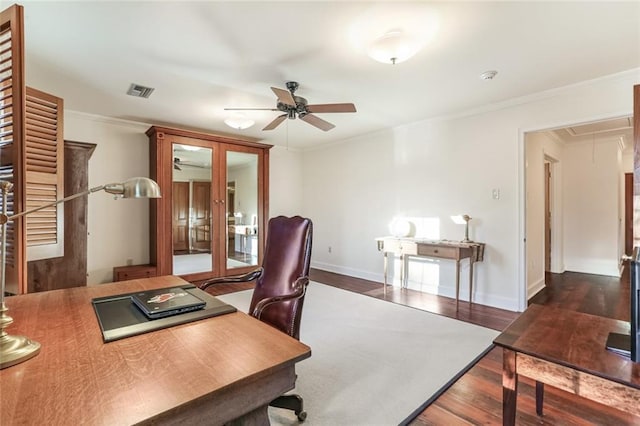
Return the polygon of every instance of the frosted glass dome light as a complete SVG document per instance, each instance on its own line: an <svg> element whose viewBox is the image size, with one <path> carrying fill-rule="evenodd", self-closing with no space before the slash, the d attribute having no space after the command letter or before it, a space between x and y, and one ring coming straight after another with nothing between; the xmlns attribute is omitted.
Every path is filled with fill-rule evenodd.
<svg viewBox="0 0 640 426"><path fill-rule="evenodd" d="M418 43L413 39L400 30L392 30L379 37L370 44L367 53L371 58L379 62L389 64L396 64L406 61L417 53L419 49Z"/></svg>

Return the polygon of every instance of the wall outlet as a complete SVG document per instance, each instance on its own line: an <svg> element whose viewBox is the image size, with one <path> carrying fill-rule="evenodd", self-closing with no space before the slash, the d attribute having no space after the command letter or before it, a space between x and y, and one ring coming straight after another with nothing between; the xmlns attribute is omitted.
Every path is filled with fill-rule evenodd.
<svg viewBox="0 0 640 426"><path fill-rule="evenodd" d="M126 261L126 265L129 266L133 265L133 260L132 258L128 258Z"/></svg>
<svg viewBox="0 0 640 426"><path fill-rule="evenodd" d="M492 191L492 198L496 200L498 200L500 197L500 189L496 188L495 187Z"/></svg>
<svg viewBox="0 0 640 426"><path fill-rule="evenodd" d="M330 246L328 246L328 253L332 253L332 247Z"/></svg>

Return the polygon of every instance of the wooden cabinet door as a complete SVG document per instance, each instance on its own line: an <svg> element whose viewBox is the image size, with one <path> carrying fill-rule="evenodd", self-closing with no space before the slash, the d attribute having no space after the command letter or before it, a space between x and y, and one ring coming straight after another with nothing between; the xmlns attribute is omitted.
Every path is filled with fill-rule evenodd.
<svg viewBox="0 0 640 426"><path fill-rule="evenodd" d="M265 235L264 231L268 218L268 207L269 145L224 136L156 126L152 126L147 132L150 142L150 177L158 182L163 192L162 198L150 200L151 240L150 263L156 265L158 275L179 275L190 281L194 281L231 274L240 274L255 269L261 262ZM247 227L249 224L257 243L250 263L228 258L227 253L234 253L228 248L232 243L227 237L234 213L243 212ZM233 169L245 165L229 162L235 159L229 153L255 157L257 164L251 167L251 173ZM239 186L235 197L228 198L230 180L236 181ZM248 186L253 192L251 198L240 196ZM229 173L234 173L234 177L230 179ZM174 182L183 182L176 186Z"/></svg>

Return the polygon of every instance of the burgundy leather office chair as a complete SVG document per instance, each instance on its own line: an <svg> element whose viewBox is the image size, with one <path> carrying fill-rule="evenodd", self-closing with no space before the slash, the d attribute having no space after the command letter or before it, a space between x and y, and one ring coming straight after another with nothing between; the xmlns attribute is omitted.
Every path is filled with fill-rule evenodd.
<svg viewBox="0 0 640 426"><path fill-rule="evenodd" d="M266 243L262 267L246 275L215 278L202 283L199 287L204 290L212 285L220 283L246 282L257 280L250 305L249 314L262 321L299 340L301 316L308 279L312 242L312 220L300 216L290 217L279 216L269 220L266 237ZM283 395L270 403L271 406L293 410L300 421L304 421L307 415L303 408L303 399L298 395Z"/></svg>

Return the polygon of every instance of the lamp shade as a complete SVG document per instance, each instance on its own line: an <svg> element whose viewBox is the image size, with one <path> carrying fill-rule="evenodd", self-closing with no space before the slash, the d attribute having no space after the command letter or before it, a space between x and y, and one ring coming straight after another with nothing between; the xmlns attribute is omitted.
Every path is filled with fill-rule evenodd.
<svg viewBox="0 0 640 426"><path fill-rule="evenodd" d="M129 179L122 183L111 184L105 185L104 190L109 193L122 196L124 198L161 198L160 188L156 182L151 179L144 177L135 177Z"/></svg>

